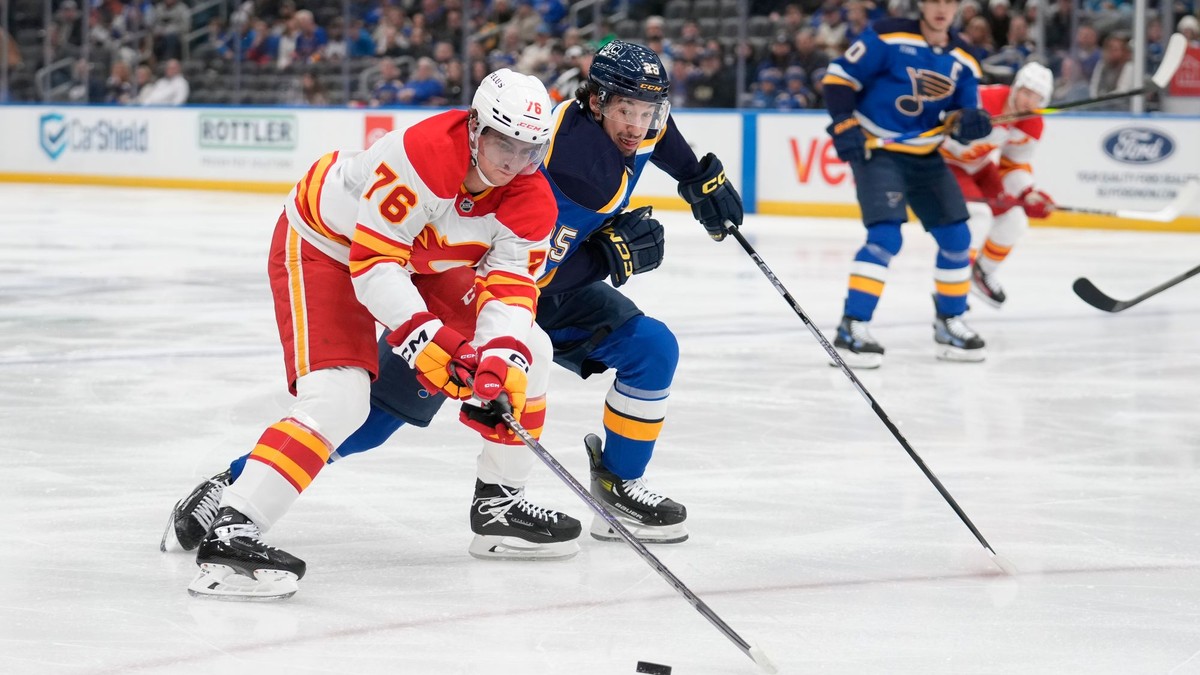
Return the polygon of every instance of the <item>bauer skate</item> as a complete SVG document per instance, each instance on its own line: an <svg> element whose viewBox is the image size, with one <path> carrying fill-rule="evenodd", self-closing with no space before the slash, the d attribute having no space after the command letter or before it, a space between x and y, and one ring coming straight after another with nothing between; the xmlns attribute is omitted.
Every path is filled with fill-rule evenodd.
<svg viewBox="0 0 1200 675"><path fill-rule="evenodd" d="M232 600L272 600L290 597L298 591L298 581L305 575L306 563L291 554L263 543L259 527L243 514L230 507L223 507L219 512L210 530L199 544L196 561L201 570L189 585L188 591L192 596Z"/></svg>
<svg viewBox="0 0 1200 675"><path fill-rule="evenodd" d="M967 325L961 315L949 316L939 314L933 324L936 347L936 357L941 360L965 362L980 362L986 359L985 341Z"/></svg>
<svg viewBox="0 0 1200 675"><path fill-rule="evenodd" d="M588 454L591 471L591 492L619 522L627 528L636 538L645 543L677 543L685 541L689 536L685 525L686 507L649 489L642 478L623 480L604 467L602 461L602 440L594 434L588 434L583 441ZM593 538L604 541L621 541L622 537L601 516L595 516L590 532Z"/></svg>
<svg viewBox="0 0 1200 675"><path fill-rule="evenodd" d="M229 469L198 484L190 494L176 503L172 510L160 544L160 551L166 552L177 548L186 551L194 550L201 542L215 518L223 491L232 483L231 473Z"/></svg>
<svg viewBox="0 0 1200 675"><path fill-rule="evenodd" d="M873 338L869 331L869 322L860 320L844 315L837 329L834 345L847 366L858 369L874 369L880 367L885 350L881 344ZM838 363L831 361L830 365L836 367Z"/></svg>
<svg viewBox="0 0 1200 675"><path fill-rule="evenodd" d="M971 268L970 292L993 307L1001 307L1006 300L1006 294L994 275L983 271L977 260Z"/></svg>
<svg viewBox="0 0 1200 675"><path fill-rule="evenodd" d="M497 484L486 484L477 479L470 517L472 531L476 534L469 548L469 553L476 558L512 560L553 560L570 558L580 551L577 540L581 531L581 523L568 515L534 505L524 498L524 488L515 488Z"/></svg>

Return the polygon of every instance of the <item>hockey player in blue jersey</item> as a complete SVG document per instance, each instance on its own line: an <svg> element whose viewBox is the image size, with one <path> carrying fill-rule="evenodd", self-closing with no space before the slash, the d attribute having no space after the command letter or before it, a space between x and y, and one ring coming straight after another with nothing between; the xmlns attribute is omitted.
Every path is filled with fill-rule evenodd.
<svg viewBox="0 0 1200 675"><path fill-rule="evenodd" d="M937 150L946 134L962 142L982 138L991 131L990 117L980 106L978 90L979 67L964 43L950 31L960 0L919 0L920 19L886 18L875 23L830 66L823 80L826 102L833 122L828 126L838 157L851 165L868 238L854 258L843 314L834 343L851 367L874 368L881 366L884 348L867 330L886 282L889 263L902 247L901 227L909 206L937 243L934 298L936 317L933 326L937 358L954 361L982 361L985 357L985 342L964 322L970 278L968 214L963 195ZM894 137L912 136L919 132L931 132L905 140L888 141Z"/></svg>
<svg viewBox="0 0 1200 675"><path fill-rule="evenodd" d="M603 404L604 441L590 433L584 440L590 463L592 493L644 542L673 543L687 540L685 506L649 488L643 477L663 425L678 354L677 340L665 323L647 316L617 289L634 276L659 267L664 251L664 230L647 207L625 211L638 179L650 161L677 180L679 192L711 237L718 242L727 236L726 222L742 225L743 202L714 154L698 160L669 115L669 76L656 54L645 46L614 40L597 51L585 83L554 111L554 137L541 169L549 180L559 210L535 320L553 341L555 362L584 378L613 368L617 373ZM337 450L331 460L377 447L405 423L426 427L445 400L445 395L427 395L406 363L396 357L384 338L380 343L380 373L372 388L372 408L366 423ZM190 531L206 528L204 503L218 499L223 486L240 471L241 458L228 471L201 484L175 507L169 528L186 549ZM482 500L477 496L471 512L472 529L478 533L483 520L507 517L510 524L519 522L521 504ZM539 542L525 540L494 552L471 552L479 557L542 558ZM503 428L498 418L476 408L460 414L476 417L476 426ZM596 539L620 541L603 519L596 517L590 531ZM512 529L513 538L526 539L519 528Z"/></svg>

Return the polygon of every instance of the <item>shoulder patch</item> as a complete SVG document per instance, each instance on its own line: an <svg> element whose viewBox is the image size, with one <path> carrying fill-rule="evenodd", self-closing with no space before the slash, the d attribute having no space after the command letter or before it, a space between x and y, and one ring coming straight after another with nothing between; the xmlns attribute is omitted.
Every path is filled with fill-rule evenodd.
<svg viewBox="0 0 1200 675"><path fill-rule="evenodd" d="M436 115L414 125L404 132L404 149L409 162L428 188L441 199L451 199L456 196L470 166L470 151L466 121L468 113L459 109Z"/></svg>

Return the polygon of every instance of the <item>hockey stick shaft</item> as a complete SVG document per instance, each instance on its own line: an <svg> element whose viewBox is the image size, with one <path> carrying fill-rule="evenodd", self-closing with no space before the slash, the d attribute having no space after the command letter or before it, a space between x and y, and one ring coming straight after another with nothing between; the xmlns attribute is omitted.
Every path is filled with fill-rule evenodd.
<svg viewBox="0 0 1200 675"><path fill-rule="evenodd" d="M782 297L798 316L834 362L846 376L890 432L971 532L987 551L994 561L1005 573L1013 574L1011 563L999 556L940 481L911 446L875 399L851 370L833 346L810 319L757 252L735 226L728 229Z"/></svg>
<svg viewBox="0 0 1200 675"><path fill-rule="evenodd" d="M1175 198L1167 205L1155 211L1145 211L1130 209L1101 209L1086 207L1080 207L1054 204L1054 210L1063 212L1107 216L1125 219L1144 220L1167 223L1175 220L1183 210L1195 202L1200 193L1200 181L1192 180L1186 183L1176 194ZM1006 203L996 198L977 200L992 206L996 206ZM1012 202L1012 207L1020 204L1017 202Z"/></svg>
<svg viewBox="0 0 1200 675"><path fill-rule="evenodd" d="M511 412L504 411L502 406L500 416L516 436L598 516L605 520L609 527L624 539L644 561L648 564L718 630L766 672L775 672L774 667L761 651L745 640L724 621L665 565L612 514L598 502L582 484L520 424Z"/></svg>
<svg viewBox="0 0 1200 675"><path fill-rule="evenodd" d="M1105 312L1116 313L1133 306L1178 284L1200 273L1200 265L1163 283L1129 300L1119 301L1103 293L1087 278L1078 278L1073 285L1073 289L1078 296L1092 306Z"/></svg>

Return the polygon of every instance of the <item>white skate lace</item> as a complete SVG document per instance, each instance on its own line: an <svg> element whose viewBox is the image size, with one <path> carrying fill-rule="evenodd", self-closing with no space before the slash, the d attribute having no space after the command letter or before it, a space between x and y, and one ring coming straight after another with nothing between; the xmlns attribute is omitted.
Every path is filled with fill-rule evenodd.
<svg viewBox="0 0 1200 675"><path fill-rule="evenodd" d="M249 523L237 523L216 527L215 532L220 539L227 541L238 537L250 539L258 545L270 551L278 551L280 550L267 544L261 540L261 531L258 526L251 522Z"/></svg>
<svg viewBox="0 0 1200 675"><path fill-rule="evenodd" d="M945 325L948 332L955 337L964 340L968 340L976 336L976 333L966 325L964 321L958 316L945 318Z"/></svg>
<svg viewBox="0 0 1200 675"><path fill-rule="evenodd" d="M850 321L849 326L851 337L857 342L869 343L875 341L869 332L867 322L857 321Z"/></svg>
<svg viewBox="0 0 1200 675"><path fill-rule="evenodd" d="M207 490L193 512L193 516L198 523L206 530L209 528L214 520L219 509L219 501L224 485L211 479L207 482L216 487Z"/></svg>
<svg viewBox="0 0 1200 675"><path fill-rule="evenodd" d="M538 520L548 521L556 523L558 519L558 513L548 509L534 505L523 498L523 488L510 492L501 484L500 489L506 493L502 496L480 500L479 513L491 512L493 516L489 523L495 522L514 507Z"/></svg>
<svg viewBox="0 0 1200 675"><path fill-rule="evenodd" d="M637 479L623 481L622 486L627 496L640 503L653 507L657 506L667 498L663 495L657 494L646 486L641 478Z"/></svg>

